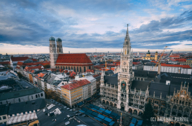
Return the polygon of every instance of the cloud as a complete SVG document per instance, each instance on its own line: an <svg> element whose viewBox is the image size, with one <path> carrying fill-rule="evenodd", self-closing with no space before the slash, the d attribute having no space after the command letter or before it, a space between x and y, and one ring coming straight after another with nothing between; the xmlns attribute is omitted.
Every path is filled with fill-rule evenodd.
<svg viewBox="0 0 192 126"><path fill-rule="evenodd" d="M163 18L158 21L159 20L152 20L150 23L142 25L137 29L133 31L137 33L144 32L160 32L164 29L167 28L165 29L170 29L182 27L188 25L188 23L192 23L192 11L186 11L184 12L178 16L172 17Z"/></svg>
<svg viewBox="0 0 192 126"><path fill-rule="evenodd" d="M191 5L179 0L175 1L153 1L152 6L166 7L162 9L170 11L163 11L149 5L148 4L152 1L148 2L139 3L135 1L130 1L124 0L120 1L112 0L97 0L89 1L85 0L69 1L58 0L57 3L53 0L40 1L36 0L32 1L26 0L16 0L12 2L8 0L5 1L0 1L0 44L8 44L28 46L46 46L50 45L48 40L50 36L59 37L63 40L63 46L66 48L88 49L86 48L110 48L117 49L122 48L126 31L126 24L129 23L131 43L132 47L138 49L143 49L147 48L156 49L163 49L166 45L173 47L187 41L191 42L192 38L192 10L190 10L179 12L173 12L177 9L187 8ZM180 3L186 3L179 8ZM173 7L177 6L177 8ZM180 43L173 43L178 42Z"/></svg>

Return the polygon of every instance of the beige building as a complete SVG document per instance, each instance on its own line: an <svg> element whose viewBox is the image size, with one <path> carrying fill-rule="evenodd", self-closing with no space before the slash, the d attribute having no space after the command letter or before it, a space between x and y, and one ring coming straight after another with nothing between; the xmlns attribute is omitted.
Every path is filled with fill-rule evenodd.
<svg viewBox="0 0 192 126"><path fill-rule="evenodd" d="M90 80L83 78L85 79L76 80L72 81L72 82L61 87L61 91L63 103L64 101L68 106L72 107L78 103L86 99L91 97L91 96L95 94L96 90L96 83L93 83L89 81Z"/></svg>
<svg viewBox="0 0 192 126"><path fill-rule="evenodd" d="M192 69L192 59L187 59L186 62L181 62L182 65L189 65Z"/></svg>
<svg viewBox="0 0 192 126"><path fill-rule="evenodd" d="M158 52L155 53L155 56L151 56L151 54L149 50L148 51L145 57L143 57L143 60L153 60L157 61L158 59Z"/></svg>

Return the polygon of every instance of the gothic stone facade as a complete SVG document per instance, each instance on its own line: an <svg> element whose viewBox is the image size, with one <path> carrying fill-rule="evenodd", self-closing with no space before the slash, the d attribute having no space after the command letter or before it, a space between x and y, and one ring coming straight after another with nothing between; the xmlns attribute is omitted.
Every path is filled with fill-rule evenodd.
<svg viewBox="0 0 192 126"><path fill-rule="evenodd" d="M151 99L152 103L156 116L169 116L173 117L177 116L182 117L188 117L190 121L192 118L192 99L191 94L188 90L188 87L184 86L185 87L181 86L180 90L178 90L172 95L167 95L166 98L163 98L161 93L158 97L154 94L150 96L149 90L150 86L148 85L147 85L145 90L137 90L136 88L132 89L132 84L133 80L139 81L145 81L144 79L140 79L138 80L138 77L134 77L134 74L132 70L132 61L133 61L131 53L131 47L130 40L128 32L128 28L127 31L124 44L123 45L123 52L121 56L120 70L119 73L112 75L106 75L106 72L102 72L101 77L100 96L101 94L101 103L107 104L117 108L133 114L142 115L142 112L143 114L145 108L145 104Z"/></svg>

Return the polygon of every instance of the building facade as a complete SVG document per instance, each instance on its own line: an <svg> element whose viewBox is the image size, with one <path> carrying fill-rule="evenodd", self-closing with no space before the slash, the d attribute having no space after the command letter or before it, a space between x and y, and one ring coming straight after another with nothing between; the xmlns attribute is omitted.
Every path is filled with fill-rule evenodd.
<svg viewBox="0 0 192 126"><path fill-rule="evenodd" d="M128 25L126 35L123 46L123 53L121 54L120 67L119 73L111 76L109 72L109 74L105 76L106 73L102 72L101 77L101 87L100 93L102 97L101 98L101 102L105 102L111 104L113 104L113 106L119 108L117 109L122 109L126 111L130 110L129 109L129 92L132 82L134 75L133 77L132 65L133 59L131 53L131 45L128 30ZM115 79L112 81L110 80Z"/></svg>
<svg viewBox="0 0 192 126"><path fill-rule="evenodd" d="M62 40L59 38L56 40L57 44L56 46L55 39L54 37L50 37L49 41L50 43L49 49L50 55L50 66L52 69L56 68L61 69L65 69L74 70L76 72L84 72L88 70L89 69L93 69L93 65L91 61L85 53L81 54L63 54Z"/></svg>
<svg viewBox="0 0 192 126"><path fill-rule="evenodd" d="M175 121L174 124L178 124L183 126L187 126L192 124L191 100L191 96L192 86L190 86L192 83L190 75L186 75L181 74L181 75L170 73L162 73L159 75L154 71L146 71L132 70L132 61L133 63L132 56L130 50L131 50L130 41L128 34L128 29L126 34L125 41L123 47L123 53L121 56L119 71L115 74L110 71L102 71L101 78L100 92L101 98L101 103L103 103L117 108L130 113L138 115L142 115L145 109L145 104L150 100L153 106L154 112L157 117L163 117L167 116L174 117L187 117L188 122L183 122ZM189 83L188 86L181 84L182 82Z"/></svg>
<svg viewBox="0 0 192 126"><path fill-rule="evenodd" d="M151 54L149 50L147 51L149 52L147 52L145 57L143 57L143 60L153 60L157 61L158 59L158 52L155 53L155 56L151 56Z"/></svg>
<svg viewBox="0 0 192 126"><path fill-rule="evenodd" d="M62 98L63 102L64 102L71 107L75 106L78 103L89 98L95 94L96 92L96 81L92 82L91 82L87 79L83 79L83 78L79 80L75 80L70 83L63 86L61 86L61 90Z"/></svg>
<svg viewBox="0 0 192 126"><path fill-rule="evenodd" d="M183 74L187 74L191 75L192 74L192 70L190 66L189 65L185 65L171 64L163 64L163 62L160 66L160 72L174 73ZM143 66L143 70L148 71L158 71L159 68L157 67L159 66L145 65Z"/></svg>

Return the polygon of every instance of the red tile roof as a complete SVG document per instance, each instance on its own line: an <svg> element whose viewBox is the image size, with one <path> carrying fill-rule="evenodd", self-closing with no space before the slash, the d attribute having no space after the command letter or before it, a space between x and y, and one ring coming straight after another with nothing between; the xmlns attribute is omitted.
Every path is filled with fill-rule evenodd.
<svg viewBox="0 0 192 126"><path fill-rule="evenodd" d="M22 66L23 64L23 62L17 62L17 66L18 65Z"/></svg>
<svg viewBox="0 0 192 126"><path fill-rule="evenodd" d="M161 66L172 67L177 67L188 68L192 68L188 65L184 65L172 64L166 64L162 63Z"/></svg>
<svg viewBox="0 0 192 126"><path fill-rule="evenodd" d="M46 61L44 62L40 62L28 63L24 63L23 65L27 66L36 65L40 64L44 66L46 65L50 65L50 62Z"/></svg>
<svg viewBox="0 0 192 126"><path fill-rule="evenodd" d="M157 63L156 61L152 61L150 62Z"/></svg>
<svg viewBox="0 0 192 126"><path fill-rule="evenodd" d="M40 78L44 77L45 73L40 73L36 75L39 77Z"/></svg>
<svg viewBox="0 0 192 126"><path fill-rule="evenodd" d="M9 62L0 62L1 65L9 65L11 63Z"/></svg>
<svg viewBox="0 0 192 126"><path fill-rule="evenodd" d="M71 66L75 65L79 65L80 64L84 66L87 65L92 65L92 62L91 61L86 54L59 54L56 62L56 65L73 65ZM79 64L76 64L77 63Z"/></svg>
<svg viewBox="0 0 192 126"><path fill-rule="evenodd" d="M182 62L186 62L186 59L182 58L178 59L174 59L177 61Z"/></svg>
<svg viewBox="0 0 192 126"><path fill-rule="evenodd" d="M40 69L40 71L42 66L35 66L31 67L27 66L26 65L25 70L28 71L35 69Z"/></svg>
<svg viewBox="0 0 192 126"><path fill-rule="evenodd" d="M30 58L26 57L11 57L11 60L14 61L24 61Z"/></svg>
<svg viewBox="0 0 192 126"><path fill-rule="evenodd" d="M86 71L86 72L90 72L94 73L94 70L89 69L87 70Z"/></svg>
<svg viewBox="0 0 192 126"><path fill-rule="evenodd" d="M75 80L71 82L73 83L71 83L60 87L68 90L72 90L79 87L92 83L86 79L82 80L77 80L79 81Z"/></svg>
<svg viewBox="0 0 192 126"><path fill-rule="evenodd" d="M76 72L72 71L70 74L70 77L72 77L76 75Z"/></svg>
<svg viewBox="0 0 192 126"><path fill-rule="evenodd" d="M64 70L64 73L68 73L68 70Z"/></svg>
<svg viewBox="0 0 192 126"><path fill-rule="evenodd" d="M37 59L31 59L32 61L37 62Z"/></svg>
<svg viewBox="0 0 192 126"><path fill-rule="evenodd" d="M179 58L180 58L180 55L171 55L168 57Z"/></svg>
<svg viewBox="0 0 192 126"><path fill-rule="evenodd" d="M100 76L101 74L100 73L98 74L93 75L94 78L96 78Z"/></svg>
<svg viewBox="0 0 192 126"><path fill-rule="evenodd" d="M140 62L133 62L133 66L134 65L142 64Z"/></svg>

